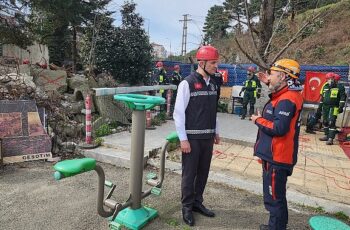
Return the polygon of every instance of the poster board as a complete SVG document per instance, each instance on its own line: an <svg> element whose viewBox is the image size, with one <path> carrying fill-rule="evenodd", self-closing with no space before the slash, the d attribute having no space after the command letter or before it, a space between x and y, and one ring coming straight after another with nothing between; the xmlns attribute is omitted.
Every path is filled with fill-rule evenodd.
<svg viewBox="0 0 350 230"><path fill-rule="evenodd" d="M22 100L16 101L8 101L2 100L0 103L0 137L2 140L2 155L4 164L18 162L43 159L47 159L52 157L51 150L51 139L45 131L36 106L35 101Z"/></svg>

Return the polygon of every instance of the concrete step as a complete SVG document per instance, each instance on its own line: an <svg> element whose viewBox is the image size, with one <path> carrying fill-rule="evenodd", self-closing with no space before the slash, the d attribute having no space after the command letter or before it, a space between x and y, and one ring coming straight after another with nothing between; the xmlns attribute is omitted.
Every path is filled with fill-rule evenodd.
<svg viewBox="0 0 350 230"><path fill-rule="evenodd" d="M102 162L114 165L121 167L130 168L130 151L126 151L122 149L114 148L109 148L104 146L100 146L100 147L93 149L89 149L83 150L83 154L84 156L93 158L100 162ZM143 160L144 166L146 166L149 155L150 154L146 153L145 152Z"/></svg>

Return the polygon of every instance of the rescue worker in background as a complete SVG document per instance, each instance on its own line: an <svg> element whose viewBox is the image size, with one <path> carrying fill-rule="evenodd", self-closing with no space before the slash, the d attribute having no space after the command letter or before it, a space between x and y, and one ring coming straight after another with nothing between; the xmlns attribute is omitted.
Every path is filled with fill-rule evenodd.
<svg viewBox="0 0 350 230"><path fill-rule="evenodd" d="M153 78L155 81L157 85L165 85L169 83L168 79L167 78L167 73L164 68L163 63L164 62L158 61L156 64L156 68L153 74ZM166 92L164 89L160 89L159 92L160 93L162 97L166 99ZM160 106L161 111L165 111L166 107L166 105L164 104Z"/></svg>
<svg viewBox="0 0 350 230"><path fill-rule="evenodd" d="M219 102L221 91L221 87L223 84L223 78L222 74L218 71L213 75L213 78L216 83L218 87L218 92L217 99Z"/></svg>
<svg viewBox="0 0 350 230"><path fill-rule="evenodd" d="M255 67L251 66L250 66L247 71L247 79L244 83L244 86L239 94L240 97L243 91L244 92L243 101L242 105L243 105L242 109L241 118L242 120L245 119L247 111L247 107L248 103L250 104L249 115L249 120L251 120L251 116L254 112L254 107L257 98L260 98L261 92L261 84L259 80L255 74Z"/></svg>
<svg viewBox="0 0 350 230"><path fill-rule="evenodd" d="M184 79L179 85L175 106L174 115L176 130L179 136L182 154L182 175L181 188L182 196L181 200L182 204L182 213L184 222L188 225L193 226L195 222L192 211L197 212L208 217L214 217L216 213L206 208L203 204L203 193L206 185L209 172L213 148L213 143L218 144L220 140L217 128L217 91L218 87L215 81L210 77L217 71L219 55L217 49L212 46L202 46L196 53L198 64L197 70Z"/></svg>
<svg viewBox="0 0 350 230"><path fill-rule="evenodd" d="M322 112L324 130L326 135L318 140L322 141L326 141L326 145L333 145L333 140L336 134L336 123L337 115L343 112L345 104L347 97L345 90L345 88L343 84L338 83L341 77L337 74L331 72L326 74L327 84L323 85L322 91L322 95L318 110L319 115Z"/></svg>
<svg viewBox="0 0 350 230"><path fill-rule="evenodd" d="M325 92L329 90L329 83L326 81L323 85L320 91L320 97L321 97L316 113L312 112L309 113L307 119L306 129L306 133L315 134L314 128L317 123L319 123L322 115L323 100L322 97ZM328 75L327 73L326 78L328 81L327 76L329 77L332 75Z"/></svg>
<svg viewBox="0 0 350 230"><path fill-rule="evenodd" d="M174 67L174 69L173 73L171 77L171 84L176 85L178 87L180 83L183 79L180 72L181 70L179 65L177 63ZM171 100L171 117L174 109L177 93L177 89L176 89L172 91L173 94Z"/></svg>
<svg viewBox="0 0 350 230"><path fill-rule="evenodd" d="M263 180L263 195L265 207L270 213L269 221L268 225L260 224L260 230L285 230L288 222L288 212L286 196L286 189L287 177L292 174L293 168L297 161L298 145L300 126L300 113L302 109L303 101L301 93L302 87L298 81L300 70L300 65L295 60L287 59L282 59L275 62L269 70L268 74L260 73L258 74L261 81L267 84L271 92L270 96L270 100L264 107L262 116L259 111L257 115L252 115L252 120L259 128L256 141L254 154L262 160Z"/></svg>

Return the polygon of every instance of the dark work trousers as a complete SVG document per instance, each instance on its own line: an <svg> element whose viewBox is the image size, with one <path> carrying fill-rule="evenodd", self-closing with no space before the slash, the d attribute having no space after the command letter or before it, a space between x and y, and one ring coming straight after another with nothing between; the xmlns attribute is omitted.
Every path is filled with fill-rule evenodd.
<svg viewBox="0 0 350 230"><path fill-rule="evenodd" d="M286 196L286 189L287 177L291 175L292 170L277 168L269 162L263 161L262 167L263 169L263 191L264 203L266 210L270 211L269 224L269 230L285 230L288 222L288 212Z"/></svg>
<svg viewBox="0 0 350 230"><path fill-rule="evenodd" d="M191 152L186 154L182 153L182 181L181 185L182 197L182 204L183 208L187 209L192 210L193 205L202 204L203 200L203 193L206 185L211 163L214 139L194 139L189 140L191 148Z"/></svg>
<svg viewBox="0 0 350 230"><path fill-rule="evenodd" d="M166 112L167 104L167 90L160 90L161 98L162 96L165 100L165 101L164 103L160 105L160 112Z"/></svg>
<svg viewBox="0 0 350 230"><path fill-rule="evenodd" d="M176 99L177 94L177 90L172 90L171 102L170 109L170 116L172 117L174 110Z"/></svg>
<svg viewBox="0 0 350 230"><path fill-rule="evenodd" d="M337 107L335 106L323 105L323 122L325 134L328 138L334 139L336 135L336 121L338 113L337 111Z"/></svg>
<svg viewBox="0 0 350 230"><path fill-rule="evenodd" d="M254 115L254 106L256 102L255 92L253 91L247 91L247 89L244 93L243 101L242 106L242 111L241 115L243 118L246 116L247 110L247 106L249 102L249 104L250 105L249 112L250 117L253 113Z"/></svg>

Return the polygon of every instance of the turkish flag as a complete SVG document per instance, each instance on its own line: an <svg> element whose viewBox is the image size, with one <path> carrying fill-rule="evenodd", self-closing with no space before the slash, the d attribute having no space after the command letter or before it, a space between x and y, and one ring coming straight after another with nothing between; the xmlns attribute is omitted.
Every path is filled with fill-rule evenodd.
<svg viewBox="0 0 350 230"><path fill-rule="evenodd" d="M319 72L315 72L307 71L306 74L304 86L303 95L305 101L308 102L312 102L317 103L320 101L321 95L321 91L322 87L326 82L326 73Z"/></svg>
<svg viewBox="0 0 350 230"><path fill-rule="evenodd" d="M220 72L222 76L223 79L222 79L224 83L227 83L228 81L228 70L226 69L218 69L218 72Z"/></svg>

